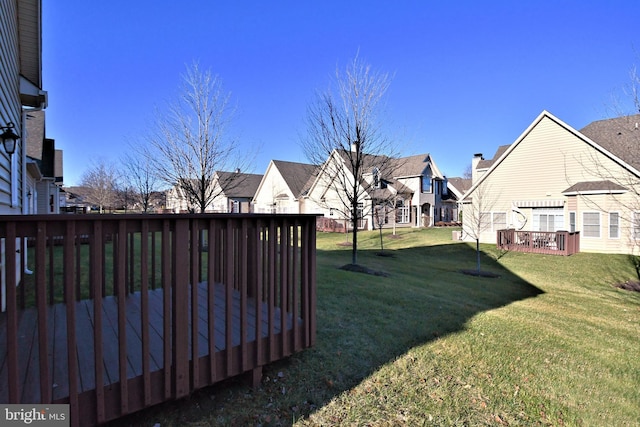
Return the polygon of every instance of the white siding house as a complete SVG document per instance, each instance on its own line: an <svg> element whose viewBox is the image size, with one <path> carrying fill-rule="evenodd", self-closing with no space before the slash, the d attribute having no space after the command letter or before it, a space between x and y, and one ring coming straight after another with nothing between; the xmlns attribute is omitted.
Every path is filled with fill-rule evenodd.
<svg viewBox="0 0 640 427"><path fill-rule="evenodd" d="M310 164L273 160L269 164L265 173L258 187L253 201L254 205L254 212L259 213L304 213L304 197L311 181L317 173L318 167Z"/></svg>

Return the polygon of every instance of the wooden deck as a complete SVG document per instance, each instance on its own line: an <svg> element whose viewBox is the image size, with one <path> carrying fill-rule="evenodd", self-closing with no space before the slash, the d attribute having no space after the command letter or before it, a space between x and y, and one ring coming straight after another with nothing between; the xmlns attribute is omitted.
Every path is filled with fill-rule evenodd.
<svg viewBox="0 0 640 427"><path fill-rule="evenodd" d="M66 309L64 303L47 307L47 331L51 372L52 396L53 403L69 400L69 382L66 333ZM22 361L19 375L22 393L21 402L39 402L41 397L39 365L36 357L39 353L38 344L37 311L34 307L22 311L18 322L19 356ZM80 393L95 391L94 319L93 304L91 300L83 300L75 303L77 337L76 350L78 367L77 384ZM118 343L118 310L116 297L105 297L102 304L103 320L103 346L104 386L110 386L119 382ZM126 297L127 380L143 375L143 346L141 322L141 293L137 292ZM149 361L151 374L162 370L164 365L163 289L149 291L149 342L150 348ZM207 311L208 289L207 283L200 283L198 295L198 359L209 356L208 315ZM214 288L215 296L215 352L222 352L226 347L226 326L225 287L217 284ZM273 308L270 325L268 307L264 302L261 306L261 335L263 339L269 336L268 332L273 326L274 337L280 335L283 320L287 331L292 329L292 316L281 319L279 307ZM241 343L241 308L240 293L232 290L233 296L232 330L231 345L237 348ZM256 300L250 297L247 301L248 318L246 336L246 343L256 342ZM6 347L6 313L0 313L0 348ZM0 353L0 384L7 381L6 353ZM0 401L8 402L8 390L3 387L0 391ZM190 339L187 353L192 354L192 340Z"/></svg>
<svg viewBox="0 0 640 427"><path fill-rule="evenodd" d="M254 383L259 381L262 367L315 344L315 216L296 215L103 215L92 217L66 216L0 217L0 239L5 243L3 281L20 285L0 287L0 298L6 301L6 311L0 313L0 403L69 403L72 426L96 425L162 402L183 397L195 390L240 374L250 373ZM27 278L23 272L28 265L35 273Z"/></svg>
<svg viewBox="0 0 640 427"><path fill-rule="evenodd" d="M579 252L580 244L580 236L579 232L558 231L554 232L534 231L522 231L511 229L497 230L496 240L498 249L511 251L568 256Z"/></svg>

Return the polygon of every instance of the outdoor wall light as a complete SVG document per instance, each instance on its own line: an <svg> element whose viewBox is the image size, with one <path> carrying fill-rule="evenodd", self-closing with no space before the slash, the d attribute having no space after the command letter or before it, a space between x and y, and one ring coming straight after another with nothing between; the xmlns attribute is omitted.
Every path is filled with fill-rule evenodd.
<svg viewBox="0 0 640 427"><path fill-rule="evenodd" d="M14 125L11 121L4 127L0 126L0 130L2 130L2 134L0 136L2 140L5 150L10 157L14 153L17 145L17 142L20 137L13 131Z"/></svg>

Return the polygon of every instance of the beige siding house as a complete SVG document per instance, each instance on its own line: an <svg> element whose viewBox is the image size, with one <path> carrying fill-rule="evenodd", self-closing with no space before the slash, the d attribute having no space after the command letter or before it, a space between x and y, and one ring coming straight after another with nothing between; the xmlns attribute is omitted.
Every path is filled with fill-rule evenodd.
<svg viewBox="0 0 640 427"><path fill-rule="evenodd" d="M548 112L543 111L513 144L499 148L492 159L486 160L477 154L473 160L474 179L472 186L462 198L463 222L463 237L470 240L477 233L481 242L496 243L496 230L507 228L531 231L580 231L580 251L614 253L631 253L637 250L636 236L640 237L637 218L640 209L638 160L640 136L638 128L639 116L595 122L580 131L576 130ZM474 228L473 213L482 219L482 226Z"/></svg>

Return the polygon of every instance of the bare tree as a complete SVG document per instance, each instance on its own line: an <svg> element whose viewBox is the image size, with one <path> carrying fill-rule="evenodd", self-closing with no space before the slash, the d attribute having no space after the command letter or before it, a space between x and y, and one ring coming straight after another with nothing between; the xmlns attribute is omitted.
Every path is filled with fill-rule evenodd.
<svg viewBox="0 0 640 427"><path fill-rule="evenodd" d="M104 160L98 160L82 175L80 184L82 189L82 195L86 202L90 203L99 207L101 214L105 207L113 207L116 200L116 195L118 187L118 181L119 175L116 168L111 164Z"/></svg>
<svg viewBox="0 0 640 427"><path fill-rule="evenodd" d="M157 114L155 131L148 137L149 149L147 157L160 180L171 186L176 186L179 193L186 198L189 206L195 211L204 212L221 193L221 189L239 184L240 171L248 166L249 155L242 154L236 142L228 134L228 127L232 120L235 108L230 104L230 94L224 90L220 78L209 70L203 72L195 62L182 76L182 85L180 94L176 101L170 104L165 112ZM216 171L237 171L225 175L228 182L216 184Z"/></svg>
<svg viewBox="0 0 640 427"><path fill-rule="evenodd" d="M397 157L396 146L384 136L381 127L382 122L381 111L383 98L391 84L389 74L372 70L370 65L363 63L357 55L354 59L348 63L344 71L336 69L334 85L324 92L319 92L314 101L308 106L306 119L307 133L302 139L302 146L308 159L313 164L324 164L321 176L325 178L324 185L332 189L336 199L330 202L341 205L336 208L352 225L352 264L357 264L357 240L358 224L368 213L362 208L365 196L375 185L374 179L365 179L365 175L371 177L375 174L374 167L381 173L391 173L394 166L393 157ZM329 209L329 201L315 200Z"/></svg>
<svg viewBox="0 0 640 427"><path fill-rule="evenodd" d="M156 172L150 155L143 144L129 144L130 149L122 157L121 162L123 169L123 180L127 190L126 195L131 198L134 203L139 205L143 213L148 212L159 189L160 179Z"/></svg>
<svg viewBox="0 0 640 427"><path fill-rule="evenodd" d="M476 269L479 274L481 271L481 265L480 248L479 244L481 235L485 232L491 230L492 224L491 212L495 204L499 197L496 193L492 192L491 187L485 184L481 184L474 190L470 201L461 203L463 223L462 224L462 232L476 241ZM506 223L506 216L503 221Z"/></svg>
<svg viewBox="0 0 640 427"><path fill-rule="evenodd" d="M472 169L472 165L468 163L463 171L462 176L463 179L472 179L473 175Z"/></svg>

